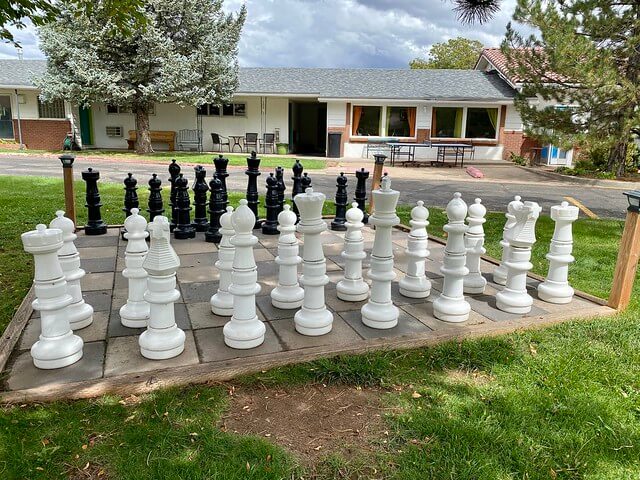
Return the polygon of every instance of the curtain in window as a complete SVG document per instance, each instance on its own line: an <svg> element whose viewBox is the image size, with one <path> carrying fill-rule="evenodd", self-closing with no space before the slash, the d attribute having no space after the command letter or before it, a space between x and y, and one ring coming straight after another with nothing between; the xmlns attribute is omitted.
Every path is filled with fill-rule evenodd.
<svg viewBox="0 0 640 480"><path fill-rule="evenodd" d="M353 109L353 116L352 135L358 135L358 130L360 122L360 119L362 115L363 107L361 106L354 106Z"/></svg>
<svg viewBox="0 0 640 480"><path fill-rule="evenodd" d="M454 137L459 138L463 137L462 136L462 125L463 109L461 108L457 108L456 111L455 121L454 132Z"/></svg>
<svg viewBox="0 0 640 480"><path fill-rule="evenodd" d="M487 108L486 111L489 118L490 122L494 129L495 130L497 130L497 122L498 110L494 108Z"/></svg>
<svg viewBox="0 0 640 480"><path fill-rule="evenodd" d="M407 118L409 126L409 136L415 136L416 118L416 108L414 107L408 107L407 110Z"/></svg>

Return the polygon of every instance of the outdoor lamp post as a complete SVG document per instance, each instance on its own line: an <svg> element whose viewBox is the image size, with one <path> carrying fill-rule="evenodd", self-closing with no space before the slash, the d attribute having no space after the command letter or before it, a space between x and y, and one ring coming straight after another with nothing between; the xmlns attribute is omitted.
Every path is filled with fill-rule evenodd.
<svg viewBox="0 0 640 480"><path fill-rule="evenodd" d="M374 154L374 170L373 174L371 192L380 188L383 169L384 164L387 156L383 154ZM374 197L372 193L369 195L370 201L368 211L371 214L374 208Z"/></svg>
<svg viewBox="0 0 640 480"><path fill-rule="evenodd" d="M64 154L59 157L63 167L64 192L65 202L65 216L73 221L75 226L76 223L75 201L73 179L73 165L75 158L73 155L68 154Z"/></svg>
<svg viewBox="0 0 640 480"><path fill-rule="evenodd" d="M611 292L608 303L609 306L621 311L625 309L628 305L630 300L640 253L640 190L635 190L622 193L627 197L628 205L626 218L618 254Z"/></svg>

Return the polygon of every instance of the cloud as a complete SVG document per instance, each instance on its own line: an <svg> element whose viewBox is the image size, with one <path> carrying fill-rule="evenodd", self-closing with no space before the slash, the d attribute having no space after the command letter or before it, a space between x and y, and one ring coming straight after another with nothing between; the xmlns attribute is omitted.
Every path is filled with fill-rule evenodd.
<svg viewBox="0 0 640 480"><path fill-rule="evenodd" d="M241 38L239 60L241 66L353 67L371 67L404 68L412 58L425 55L432 44L460 36L480 40L485 46L499 46L515 6L515 0L503 0L502 9L491 22L484 25L463 26L457 19L451 0L248 0L226 0L224 6L226 11L237 11L244 2L247 6L248 16ZM25 58L43 58L37 46L37 37L34 26L16 33L16 38L22 43ZM15 49L10 44L0 44L0 57L16 57Z"/></svg>

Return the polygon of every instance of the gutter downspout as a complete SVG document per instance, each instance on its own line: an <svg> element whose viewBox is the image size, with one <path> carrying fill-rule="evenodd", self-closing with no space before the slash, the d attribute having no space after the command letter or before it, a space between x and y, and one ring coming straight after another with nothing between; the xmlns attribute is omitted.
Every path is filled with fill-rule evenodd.
<svg viewBox="0 0 640 480"><path fill-rule="evenodd" d="M20 112L19 101L18 90L16 89L13 91L15 92L16 100L16 105L17 121L19 140L19 149L22 150L24 149L21 127L21 121Z"/></svg>

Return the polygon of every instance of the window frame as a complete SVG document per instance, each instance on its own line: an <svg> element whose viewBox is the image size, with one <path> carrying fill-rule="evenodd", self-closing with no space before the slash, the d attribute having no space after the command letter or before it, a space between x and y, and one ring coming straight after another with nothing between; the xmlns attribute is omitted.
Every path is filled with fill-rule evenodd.
<svg viewBox="0 0 640 480"><path fill-rule="evenodd" d="M431 105L431 138L439 140L451 140L487 142L498 142L499 140L500 125L502 113L502 108L503 104L493 105L476 104L470 105L442 104L444 105ZM497 109L496 132L494 138L470 137L466 137L466 132L468 112L468 108L477 109L482 109L493 108ZM462 108L463 111L461 133L461 137L438 137L433 134L434 128L434 124L437 128L435 121L435 112L437 108Z"/></svg>
<svg viewBox="0 0 640 480"><path fill-rule="evenodd" d="M37 99L38 117L39 119L58 120L67 120L67 112L65 102L61 99L55 100L52 102L43 102L38 95ZM54 103L61 102L62 112L62 116L43 116L42 111L43 107L45 107L49 104ZM52 113L50 112L44 112L47 113Z"/></svg>
<svg viewBox="0 0 640 480"><path fill-rule="evenodd" d="M415 104L408 105L388 104L358 103L360 104L352 103L350 115L350 138L357 139L375 139L390 138L417 139L417 132L418 128L417 121L419 105ZM413 135L405 136L392 136L388 134L386 125L387 111L388 108L416 108L416 125L414 129L415 130ZM380 107L381 111L379 123L379 135L353 135L352 132L353 122L355 107Z"/></svg>
<svg viewBox="0 0 640 480"><path fill-rule="evenodd" d="M240 101L238 102L234 102L227 104L232 106L232 114L224 114L223 111L224 105L212 104L210 103L204 104L199 108L206 107L206 113L197 114L204 117L222 117L226 118L247 117L247 102ZM236 108L241 105L245 108L243 108L243 113L236 113ZM212 108L217 108L219 113L211 113Z"/></svg>
<svg viewBox="0 0 640 480"><path fill-rule="evenodd" d="M128 107L124 107L117 105L109 104L105 104L105 110L108 115L134 115L133 111L128 109ZM155 103L149 103L149 115L156 115ZM109 107L115 107L117 112L109 112Z"/></svg>

